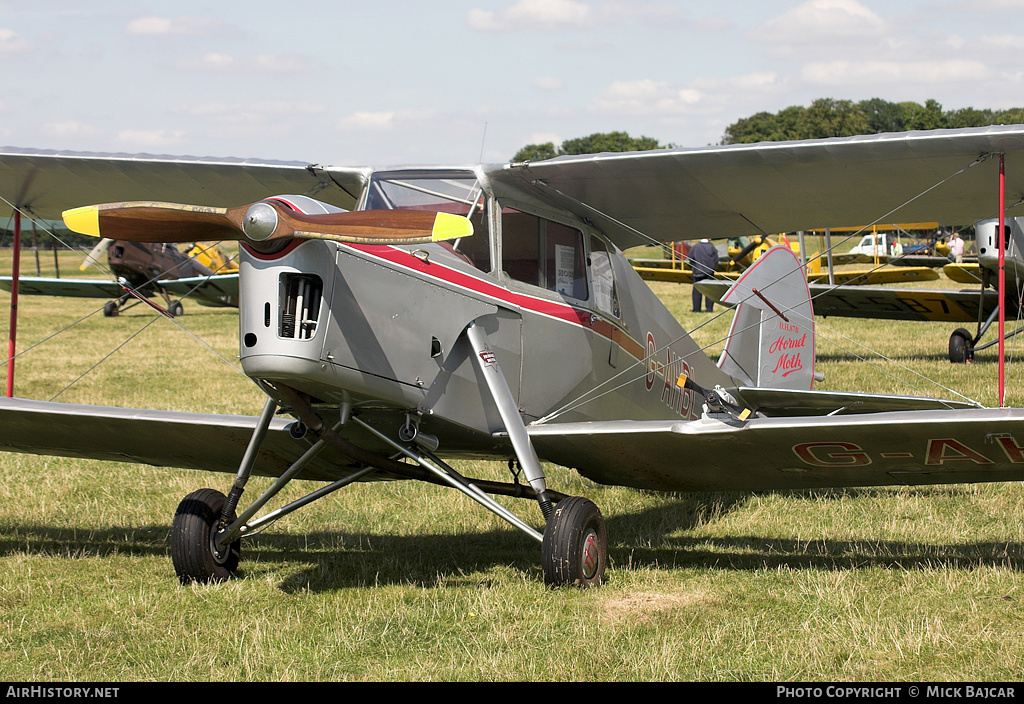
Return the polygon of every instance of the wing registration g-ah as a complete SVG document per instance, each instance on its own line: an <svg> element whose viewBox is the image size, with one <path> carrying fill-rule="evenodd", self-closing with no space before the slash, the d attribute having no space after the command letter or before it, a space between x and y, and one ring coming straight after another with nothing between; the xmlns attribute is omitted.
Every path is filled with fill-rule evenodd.
<svg viewBox="0 0 1024 704"><path fill-rule="evenodd" d="M621 251L639 242L678 240L681 232L739 237L885 219L972 222L993 213L998 155L1005 156L1008 190L1024 190L1024 126L570 157L525 164L377 169L16 151L0 152L0 189L22 209L45 218L66 210L68 226L95 236L144 241L238 240L240 246L239 356L243 370L267 395L263 413L251 418L70 405L18 399L0 402L0 448L11 451L130 461L234 473L228 493L202 487L184 498L173 521L171 544L174 567L181 581L229 579L239 564L241 539L311 501L360 480L399 479L428 481L454 488L538 542L547 583L593 585L603 582L608 552L605 523L596 504L549 487L543 462L559 463L599 482L667 491L782 488L1018 480L1024 477L1024 409L983 409L951 400L814 390L815 333L810 291L800 264L789 249L769 250L728 295L738 305L730 341L717 364L704 353L634 271ZM509 482L463 478L446 461L463 457L509 460ZM320 483L306 498L261 514L284 485L299 478ZM251 475L279 477L270 490L244 509L239 500ZM541 520L522 518L492 496L535 500Z"/></svg>

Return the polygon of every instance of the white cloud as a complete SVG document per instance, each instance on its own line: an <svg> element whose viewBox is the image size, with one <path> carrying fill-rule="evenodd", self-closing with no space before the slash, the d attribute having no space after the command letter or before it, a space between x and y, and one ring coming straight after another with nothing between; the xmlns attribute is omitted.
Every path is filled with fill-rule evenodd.
<svg viewBox="0 0 1024 704"><path fill-rule="evenodd" d="M551 143L557 146L561 144L564 140L560 135L550 132L535 132L528 135L526 142L528 144L542 144Z"/></svg>
<svg viewBox="0 0 1024 704"><path fill-rule="evenodd" d="M181 130L158 130L125 130L118 133L115 139L122 148L132 150L144 150L161 149L181 143L186 133Z"/></svg>
<svg viewBox="0 0 1024 704"><path fill-rule="evenodd" d="M705 95L700 89L672 84L666 81L656 81L648 79L631 81L615 81L601 91L593 106L597 111L621 114L631 114L635 115L652 114L664 115L683 112L701 102Z"/></svg>
<svg viewBox="0 0 1024 704"><path fill-rule="evenodd" d="M32 49L28 41L13 31L8 29L0 29L0 56L6 56L24 53Z"/></svg>
<svg viewBox="0 0 1024 704"><path fill-rule="evenodd" d="M670 3L641 0L604 0L596 10L588 3L575 0L519 0L505 11L495 11L472 9L467 15L467 24L471 29L494 32L527 28L549 31L584 28L599 25L619 25L624 22L661 23L676 21L687 13Z"/></svg>
<svg viewBox="0 0 1024 704"><path fill-rule="evenodd" d="M886 24L876 13L855 0L811 0L787 11L776 18L764 23L754 31L765 40L785 42L813 38L836 37L859 37L875 35L885 30Z"/></svg>
<svg viewBox="0 0 1024 704"><path fill-rule="evenodd" d="M337 128L344 130L370 130L374 131L387 130L391 129L394 125L395 119L395 112L391 111L371 112L363 111L354 113L338 121Z"/></svg>
<svg viewBox="0 0 1024 704"><path fill-rule="evenodd" d="M49 137L59 138L76 137L93 137L99 135L100 131L93 127L77 121L70 120L61 122L53 122L44 124L42 129L43 133Z"/></svg>
<svg viewBox="0 0 1024 704"><path fill-rule="evenodd" d="M327 110L323 105L311 102L265 101L239 104L209 103L173 106L170 111L174 114L220 120L226 122L237 120L240 115L259 116L314 115L323 113Z"/></svg>
<svg viewBox="0 0 1024 704"><path fill-rule="evenodd" d="M180 66L192 70L226 73L295 73L303 71L307 68L307 62L299 55L287 53L265 54L254 57L240 58L218 52L208 52L196 61L181 62Z"/></svg>
<svg viewBox="0 0 1024 704"><path fill-rule="evenodd" d="M837 87L851 85L876 85L901 83L920 84L947 84L951 82L976 81L987 80L990 76L989 70L982 62L967 60L924 61L900 62L896 61L838 61L810 63L804 67L802 75L808 82Z"/></svg>
<svg viewBox="0 0 1024 704"><path fill-rule="evenodd" d="M124 28L124 33L135 36L169 36L173 35L190 36L200 36L223 30L223 24L219 21L193 17L168 18L156 16L147 16L131 20Z"/></svg>
<svg viewBox="0 0 1024 704"><path fill-rule="evenodd" d="M565 86L564 82L560 79L549 76L534 78L533 85L538 88L545 91L555 91L562 90Z"/></svg>
<svg viewBox="0 0 1024 704"><path fill-rule="evenodd" d="M1024 36L1018 35L1001 34L999 35L990 35L983 37L980 41L979 46L983 48L999 49L1020 50L1024 49Z"/></svg>
<svg viewBox="0 0 1024 704"><path fill-rule="evenodd" d="M506 31L523 28L537 29L551 31L589 26L594 20L592 9L589 5L575 0L520 0L502 13L472 8L467 15L467 23L471 29L483 31Z"/></svg>
<svg viewBox="0 0 1024 704"><path fill-rule="evenodd" d="M747 90L760 90L777 87L779 83L779 76L775 73L767 72L761 73L753 73L736 76L729 79L730 84L735 87Z"/></svg>

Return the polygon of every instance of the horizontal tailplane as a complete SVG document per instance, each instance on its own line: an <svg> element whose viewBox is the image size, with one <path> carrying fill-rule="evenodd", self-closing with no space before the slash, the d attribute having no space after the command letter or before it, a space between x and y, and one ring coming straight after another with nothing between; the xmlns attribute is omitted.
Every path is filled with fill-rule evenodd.
<svg viewBox="0 0 1024 704"><path fill-rule="evenodd" d="M719 368L745 385L760 387L807 390L812 388L814 378L815 344L813 309L805 273L794 252L786 246L776 246L767 251L743 274L723 297L722 302L736 306L727 344L718 362Z"/></svg>

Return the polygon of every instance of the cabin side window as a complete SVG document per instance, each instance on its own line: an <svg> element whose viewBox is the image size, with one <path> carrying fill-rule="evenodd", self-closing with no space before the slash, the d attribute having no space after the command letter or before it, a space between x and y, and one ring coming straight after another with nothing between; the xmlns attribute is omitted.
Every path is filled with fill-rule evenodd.
<svg viewBox="0 0 1024 704"><path fill-rule="evenodd" d="M510 278L566 296L581 300L589 298L583 235L579 230L557 222L509 208L503 208L501 217L503 270Z"/></svg>
<svg viewBox="0 0 1024 704"><path fill-rule="evenodd" d="M590 263L591 275L594 297L594 304L599 311L615 319L621 319L621 312L614 277L611 256L604 242L597 237L591 236L590 240L591 244Z"/></svg>

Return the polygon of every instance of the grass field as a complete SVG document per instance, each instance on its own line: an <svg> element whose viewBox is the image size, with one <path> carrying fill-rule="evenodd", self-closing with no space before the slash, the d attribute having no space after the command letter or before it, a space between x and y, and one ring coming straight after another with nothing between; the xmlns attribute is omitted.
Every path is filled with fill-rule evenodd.
<svg viewBox="0 0 1024 704"><path fill-rule="evenodd" d="M607 586L588 591L544 588L538 545L454 492L410 482L352 487L314 504L244 543L241 577L226 584L182 587L175 579L167 547L171 518L182 496L201 485L227 490L231 476L103 462L0 454L0 678L10 681L599 680L770 681L1018 681L1024 661L1024 489L1015 485L664 495L595 485L555 466L547 469L553 488L590 497L602 508L608 524L611 566ZM237 369L236 312L186 304L186 316L173 323L140 306L115 320L101 317L101 301L21 297L15 394L59 401L255 414L262 406L262 394ZM945 360L950 324L819 319L818 369L827 377L819 388L964 396L995 406L996 354L984 351L972 365L952 366ZM654 289L715 358L730 318L689 314L689 287L661 284ZM1010 367L1008 403L1024 405L1018 371ZM473 473L503 478L503 464L472 466ZM539 525L539 512L523 501L512 506ZM6 342L8 295L1 294L2 338ZM885 354L868 362L855 342ZM9 253L0 251L0 272L9 272ZM80 275L71 260L62 275Z"/></svg>

